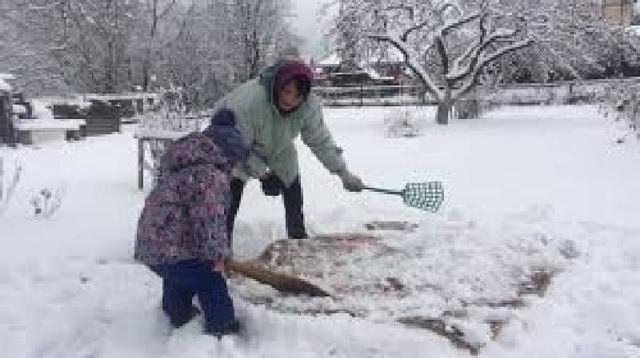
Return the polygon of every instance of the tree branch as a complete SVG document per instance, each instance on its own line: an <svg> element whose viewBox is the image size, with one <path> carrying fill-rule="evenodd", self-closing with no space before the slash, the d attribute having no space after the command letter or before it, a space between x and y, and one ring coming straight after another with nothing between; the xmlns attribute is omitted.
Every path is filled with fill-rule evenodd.
<svg viewBox="0 0 640 358"><path fill-rule="evenodd" d="M495 32L489 36L487 40L475 46L473 51L469 55L470 59L469 62L465 68L461 70L456 67L455 72L446 76L447 80L455 81L463 78L467 76L473 72L482 53L485 50L491 45L497 41L503 39L510 39L516 35L516 30L510 30L507 32ZM532 38L527 40L533 42ZM457 62L456 65L460 65Z"/></svg>
<svg viewBox="0 0 640 358"><path fill-rule="evenodd" d="M160 14L159 16L158 14L158 19L160 19L167 15L176 4L176 0L172 0Z"/></svg>
<svg viewBox="0 0 640 358"><path fill-rule="evenodd" d="M371 34L367 36L380 42L388 42L403 54L405 63L418 77L424 85L426 90L434 96L438 101L442 96L438 87L425 70L421 68L420 64L415 59L417 57L407 45L398 38L385 34Z"/></svg>
<svg viewBox="0 0 640 358"><path fill-rule="evenodd" d="M480 71L490 63L499 57L505 54L525 47L531 45L534 41L531 39L525 39L504 47L501 49L486 57L481 58L478 62L473 71L473 73L469 80L455 93L454 98L456 99L460 98L468 93L477 83L477 79L480 73Z"/></svg>
<svg viewBox="0 0 640 358"><path fill-rule="evenodd" d="M442 34L443 36L445 35L449 32L466 24L477 19L482 16L482 13L479 11L472 14L466 16L450 23L444 25L440 28L438 32Z"/></svg>
<svg viewBox="0 0 640 358"><path fill-rule="evenodd" d="M443 38L439 36L436 36L435 41L436 47L440 56L442 67L443 65L443 73L446 75L449 71L449 66L448 53L447 53Z"/></svg>
<svg viewBox="0 0 640 358"><path fill-rule="evenodd" d="M406 42L408 38L408 37L411 33L420 29L428 25L430 21L426 20L413 26L404 31L400 38L401 41Z"/></svg>

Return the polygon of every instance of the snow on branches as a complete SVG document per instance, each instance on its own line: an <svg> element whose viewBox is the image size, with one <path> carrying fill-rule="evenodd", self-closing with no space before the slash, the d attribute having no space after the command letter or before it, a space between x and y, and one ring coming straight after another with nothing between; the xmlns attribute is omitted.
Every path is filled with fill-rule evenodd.
<svg viewBox="0 0 640 358"><path fill-rule="evenodd" d="M574 6L551 0L521 0L517 1L489 0L460 1L448 0L369 0L348 1L339 0L339 14L336 21L335 33L338 37L338 45L345 50L343 58L362 56L385 47L393 47L402 53L405 63L422 84L425 92L438 102L437 123L447 124L453 104L466 96L477 86L489 65L506 54L528 47L535 43L546 42L549 49L555 51L555 55L562 56L562 50L555 42L561 39L565 50L573 45L567 33L575 37L582 31L595 31L594 18L578 10Z"/></svg>

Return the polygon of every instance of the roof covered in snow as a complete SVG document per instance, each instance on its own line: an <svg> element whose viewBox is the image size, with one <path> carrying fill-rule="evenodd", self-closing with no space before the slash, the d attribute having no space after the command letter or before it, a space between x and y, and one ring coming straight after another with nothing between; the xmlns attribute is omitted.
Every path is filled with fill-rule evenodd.
<svg viewBox="0 0 640 358"><path fill-rule="evenodd" d="M379 50L375 52L368 58L367 63L370 64L380 63L384 64L395 63L400 63L404 62L404 56L399 50L394 47L387 47L387 48ZM315 64L320 67L335 66L339 66L342 61L340 55L336 53L334 53Z"/></svg>
<svg viewBox="0 0 640 358"><path fill-rule="evenodd" d="M340 56L336 53L331 54L331 55L316 63L317 66L335 66L339 65L341 61Z"/></svg>
<svg viewBox="0 0 640 358"><path fill-rule="evenodd" d="M63 120L53 119L24 119L22 120L18 120L14 122L15 127L19 129L24 131L28 130L32 131L37 130L41 131L54 130L78 130L80 126L86 124L86 121L83 119L67 119Z"/></svg>
<svg viewBox="0 0 640 358"><path fill-rule="evenodd" d="M378 62L383 63L395 63L404 62L404 55L397 48L393 47L387 47L380 50L373 54L369 59L369 63L374 63Z"/></svg>

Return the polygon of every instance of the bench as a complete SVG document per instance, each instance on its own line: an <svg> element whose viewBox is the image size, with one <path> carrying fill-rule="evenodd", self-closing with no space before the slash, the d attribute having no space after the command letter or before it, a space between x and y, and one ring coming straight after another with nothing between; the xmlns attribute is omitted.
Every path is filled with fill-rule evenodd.
<svg viewBox="0 0 640 358"><path fill-rule="evenodd" d="M18 143L30 145L47 142L71 140L80 140L80 128L85 125L85 119L66 119L62 120L56 119L20 119L14 121L14 126L16 133Z"/></svg>

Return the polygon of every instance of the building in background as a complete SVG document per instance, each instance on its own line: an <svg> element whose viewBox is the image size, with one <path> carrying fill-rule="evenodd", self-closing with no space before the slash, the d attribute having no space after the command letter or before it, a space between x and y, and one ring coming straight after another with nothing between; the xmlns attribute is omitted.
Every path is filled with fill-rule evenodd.
<svg viewBox="0 0 640 358"><path fill-rule="evenodd" d="M603 0L602 9L603 17L609 24L617 26L631 26L634 15L635 6L638 0Z"/></svg>
<svg viewBox="0 0 640 358"><path fill-rule="evenodd" d="M634 17L637 13L638 5L638 0L574 0L573 5L579 8L598 18L602 18L607 23L612 26L622 26L626 27L633 24Z"/></svg>

